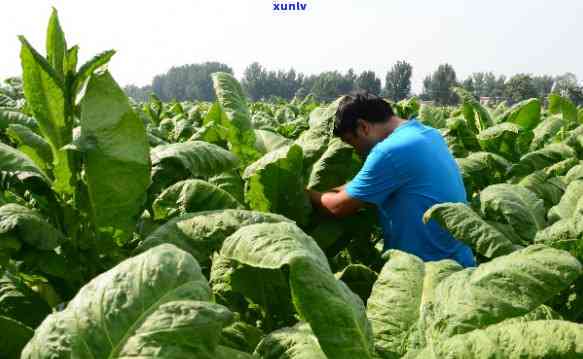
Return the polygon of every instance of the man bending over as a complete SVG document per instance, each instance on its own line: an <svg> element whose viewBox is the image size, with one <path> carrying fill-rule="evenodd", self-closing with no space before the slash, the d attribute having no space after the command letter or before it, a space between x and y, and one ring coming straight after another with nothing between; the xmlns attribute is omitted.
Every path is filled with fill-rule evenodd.
<svg viewBox="0 0 583 359"><path fill-rule="evenodd" d="M442 136L436 129L424 125L415 119L405 120L395 115L389 103L376 96L365 93L360 93L353 96L347 96L340 104L336 114L334 134L353 147L366 162L354 179L346 185L326 193L310 191L310 197L314 205L337 217L341 217L353 214L368 203L377 206L384 234L384 249L397 249L417 256L426 261L453 259L465 267L476 266L471 248L454 238L435 221L424 224L422 218L425 211L437 203L450 202L466 202L466 192L459 169Z"/></svg>

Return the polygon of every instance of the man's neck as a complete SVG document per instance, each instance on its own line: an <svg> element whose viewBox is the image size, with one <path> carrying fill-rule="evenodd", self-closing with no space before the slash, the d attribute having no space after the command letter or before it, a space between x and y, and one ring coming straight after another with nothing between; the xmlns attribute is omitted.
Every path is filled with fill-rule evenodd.
<svg viewBox="0 0 583 359"><path fill-rule="evenodd" d="M383 129L383 138L385 138L392 134L395 130L398 127L404 123L408 121L397 116L392 116L386 124L384 128Z"/></svg>

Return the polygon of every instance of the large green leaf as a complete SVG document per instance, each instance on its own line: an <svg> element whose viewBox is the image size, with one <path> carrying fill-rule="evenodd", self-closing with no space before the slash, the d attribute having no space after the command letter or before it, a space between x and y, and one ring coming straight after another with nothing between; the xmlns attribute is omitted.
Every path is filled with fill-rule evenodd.
<svg viewBox="0 0 583 359"><path fill-rule="evenodd" d="M504 184L497 184L488 187L480 192L481 211L487 219L500 222L505 223L511 226L518 236L522 237L527 244L533 240L537 231L542 229L546 226L544 202L533 193L524 187L518 185Z"/></svg>
<svg viewBox="0 0 583 359"><path fill-rule="evenodd" d="M162 245L123 262L107 272L100 275L85 285L63 311L51 314L36 331L34 337L23 350L23 358L75 357L80 358L166 357L181 357L214 358L222 328L232 320L233 316L227 309L219 305L203 302L210 300L210 289L197 263L192 256L170 245Z"/></svg>
<svg viewBox="0 0 583 359"><path fill-rule="evenodd" d="M545 228L545 229L538 232L535 238L535 242L562 249L569 250L574 245L582 245L581 241L583 238L583 225L581 222L581 214L570 218L562 219Z"/></svg>
<svg viewBox="0 0 583 359"><path fill-rule="evenodd" d="M475 152L464 158L455 158L460 169L466 189L469 196L475 190L483 189L484 188L491 184L502 182L506 179L506 174L512 165L504 158L495 154L487 152Z"/></svg>
<svg viewBox="0 0 583 359"><path fill-rule="evenodd" d="M538 124L536 128L533 130L534 136L530 146L530 150L536 150L542 147L550 141L563 127L566 123L562 116L556 115L547 118Z"/></svg>
<svg viewBox="0 0 583 359"><path fill-rule="evenodd" d="M62 234L42 217L42 215L38 212L14 203L10 203L0 207L0 236L11 236L15 237L20 241L40 250L50 250L55 248L63 238Z"/></svg>
<svg viewBox="0 0 583 359"><path fill-rule="evenodd" d="M4 109L0 108L0 129L4 130L7 129L9 125L13 124L17 124L25 126L31 129L36 130L38 127L37 121L35 119L15 110L9 109Z"/></svg>
<svg viewBox="0 0 583 359"><path fill-rule="evenodd" d="M228 123L228 118L218 102L214 102L208 110L202 121L202 126L195 131L190 140L200 140L219 145L226 144L228 128L224 125Z"/></svg>
<svg viewBox="0 0 583 359"><path fill-rule="evenodd" d="M558 162L544 169L545 173L549 178L561 176L565 176L571 168L579 164L581 162L576 158L568 158L568 159Z"/></svg>
<svg viewBox="0 0 583 359"><path fill-rule="evenodd" d="M446 123L447 129L448 127L447 137L454 139L454 143L459 145L468 151L476 151L480 150L480 144L476 136L475 128L474 130L468 124L468 120L462 117L455 117L447 120Z"/></svg>
<svg viewBox="0 0 583 359"><path fill-rule="evenodd" d="M547 174L543 170L539 170L521 179L518 184L526 188L537 195L540 198L544 200L546 209L548 209L557 204L563 195L566 186L561 179L557 177L549 178Z"/></svg>
<svg viewBox="0 0 583 359"><path fill-rule="evenodd" d="M0 171L3 172L15 174L20 180L30 176L38 177L47 183L51 183L50 180L42 169L38 167L36 163L32 159L22 152L10 146L0 143Z"/></svg>
<svg viewBox="0 0 583 359"><path fill-rule="evenodd" d="M356 175L362 164L351 146L347 145L337 138L333 138L329 143L328 148L313 166L311 172L308 184L308 188L320 191L326 191L346 183Z"/></svg>
<svg viewBox="0 0 583 359"><path fill-rule="evenodd" d="M458 87L453 89L462 101L462 112L471 130L476 134L493 125L494 123L487 109L482 106L479 101L474 98L471 94L462 88Z"/></svg>
<svg viewBox="0 0 583 359"><path fill-rule="evenodd" d="M289 268L289 284L294 304L301 318L310 324L323 350L329 357L340 358L370 358L372 351L372 332L365 314L363 303L345 284L335 278L330 270L326 257L314 240L305 234L297 226L286 223L277 223L275 224L260 224L244 227L225 240L221 252L221 256L257 270L254 274L255 286L247 285L248 290L255 287L263 274L275 270L280 271L284 266ZM286 296L283 291L279 296Z"/></svg>
<svg viewBox="0 0 583 359"><path fill-rule="evenodd" d="M517 124L526 130L532 130L539 124L541 116L541 106L540 99L535 98L525 100L514 105L504 114L501 117L497 122L509 122Z"/></svg>
<svg viewBox="0 0 583 359"><path fill-rule="evenodd" d="M571 217L559 220L543 230L538 232L535 238L535 243L540 243L559 249L566 250L583 262L583 200L579 199L576 213ZM583 310L582 308L578 310Z"/></svg>
<svg viewBox="0 0 583 359"><path fill-rule="evenodd" d="M45 140L45 139L35 133L28 127L18 124L10 124L8 127L6 132L8 136L12 138L18 145L19 150L26 154L30 158L34 161L36 165L44 171L46 171L52 163L52 153L50 145Z"/></svg>
<svg viewBox="0 0 583 359"><path fill-rule="evenodd" d="M568 122L577 122L577 117L578 115L576 105L568 98L560 95L556 93L551 93L548 98L549 106L549 112L552 114L562 114L563 118Z"/></svg>
<svg viewBox="0 0 583 359"><path fill-rule="evenodd" d="M501 322L506 319L523 315L533 310L569 286L583 271L582 265L575 258L564 251L554 249L541 245L534 245L508 255L497 258L476 268L468 269L452 274L438 285L435 295L439 300L435 302L430 325L427 334L433 342Z"/></svg>
<svg viewBox="0 0 583 359"><path fill-rule="evenodd" d="M56 191L71 194L73 190L73 173L67 151L61 151L62 147L70 143L72 139L72 124L68 116L63 82L59 75L40 54L36 52L24 37L19 37L22 44L21 53L21 61L23 69L24 91L27 103L39 125L42 134L50 143L53 154L53 173L55 180L52 184Z"/></svg>
<svg viewBox="0 0 583 359"><path fill-rule="evenodd" d="M65 40L65 36L59 22L57 10L53 7L48 26L46 40L47 60L54 70L59 74L62 79L64 78L64 73L66 60L65 58L67 50L67 45Z"/></svg>
<svg viewBox="0 0 583 359"><path fill-rule="evenodd" d="M294 305L302 319L309 322L323 350L330 358L372 358L373 348L373 335L371 326L368 320L362 300L356 295L342 282L337 280L332 273L309 257L301 257L290 265L290 283Z"/></svg>
<svg viewBox="0 0 583 359"><path fill-rule="evenodd" d="M240 228L251 224L262 223L292 222L286 218L280 215L241 210L228 210L202 212L184 215L169 221L150 234L144 241L140 243L136 251L141 252L165 243L170 243L193 255L202 265L207 264L213 251L219 251L224 240Z"/></svg>
<svg viewBox="0 0 583 359"><path fill-rule="evenodd" d="M208 178L208 182L216 186L232 195L239 203L244 203L244 183L239 173L235 171L227 171L218 175Z"/></svg>
<svg viewBox="0 0 583 359"><path fill-rule="evenodd" d="M435 290L439 283L452 274L463 269L456 261L446 260L425 263L415 256L401 251L391 250L387 256L389 260L384 266L374 286L367 308L367 315L372 323L375 342L375 348L378 355L382 358L399 358L410 349L425 346L425 330L434 302L439 300L435 295Z"/></svg>
<svg viewBox="0 0 583 359"><path fill-rule="evenodd" d="M325 127L329 129L332 129L335 118L336 112L340 103L344 100L345 96L341 96L334 101L327 105L321 106L316 108L310 112L309 117L309 125L310 129Z"/></svg>
<svg viewBox="0 0 583 359"><path fill-rule="evenodd" d="M241 321L237 321L222 329L221 336L221 340L220 344L228 347L249 353L253 352L264 335L262 331L255 326Z"/></svg>
<svg viewBox="0 0 583 359"><path fill-rule="evenodd" d="M231 195L218 187L202 180L184 180L176 183L165 190L153 203L154 219L164 219L178 215L194 212L227 209L241 209L242 205Z"/></svg>
<svg viewBox="0 0 583 359"><path fill-rule="evenodd" d="M496 325L483 330L478 330L465 334L456 336L430 347L408 358L431 359L445 358L456 359L470 358L477 359L503 358L508 359L537 358L548 358L559 359L576 358L583 355L583 325L564 321L550 321L542 320Z"/></svg>
<svg viewBox="0 0 583 359"><path fill-rule="evenodd" d="M105 66L110 60L115 53L115 50L109 50L101 53L95 56L80 67L79 70L75 76L71 90L71 95L76 96L80 91L85 83L95 71Z"/></svg>
<svg viewBox="0 0 583 359"><path fill-rule="evenodd" d="M187 141L185 142L158 146L151 149L152 175L155 181L159 181L164 184L163 188L180 180L190 177L208 177L220 174L226 171L237 168L239 161L237 157L230 152L216 145L200 141Z"/></svg>
<svg viewBox="0 0 583 359"><path fill-rule="evenodd" d="M449 231L454 238L467 244L476 252L488 258L492 258L508 254L514 251L515 247L511 241L499 230L485 221L468 206L462 203L444 203L435 205L425 212L423 220L426 224L431 220L436 220L441 226Z"/></svg>
<svg viewBox="0 0 583 359"><path fill-rule="evenodd" d="M579 179L583 179L583 163L580 164L575 166L570 169L569 170L565 176L564 180L566 184L568 184L574 181Z"/></svg>
<svg viewBox="0 0 583 359"><path fill-rule="evenodd" d="M256 142L256 146L257 150L263 154L270 152L279 148L291 145L292 141L276 133L270 131L262 130L255 130Z"/></svg>
<svg viewBox="0 0 583 359"><path fill-rule="evenodd" d="M315 241L292 223L279 222L281 223L262 223L244 226L226 239L221 250L221 255L227 258L235 260L239 263L260 268L271 269L279 269L285 265L290 265L298 258L310 258L325 269L330 270L326 257Z"/></svg>
<svg viewBox="0 0 583 359"><path fill-rule="evenodd" d="M511 123L502 123L486 129L480 132L478 139L482 150L498 154L510 161L518 161L523 153L528 151L530 142L533 136L532 132L524 130L523 128L518 125Z"/></svg>
<svg viewBox="0 0 583 359"><path fill-rule="evenodd" d="M329 142L332 136L332 127L335 114L339 101L343 98L341 98L328 106L315 109L310 113L310 129L303 132L295 142L298 145L302 148L304 156L304 170L307 179L310 174L312 165L319 159L326 150Z"/></svg>
<svg viewBox="0 0 583 359"><path fill-rule="evenodd" d="M230 74L222 72L212 74L213 84L218 101L226 115L228 122L222 124L228 128L227 136L233 152L246 164L252 162L259 157L259 153L255 150L255 134L252 126L250 114L246 98L238 81Z"/></svg>
<svg viewBox="0 0 583 359"><path fill-rule="evenodd" d="M367 315L372 325L374 335L376 352L384 359L395 358L400 358L406 349L404 343L409 333L415 326L419 317L419 313L422 297L425 272L425 267L423 261L416 257L403 252L391 251L389 255L389 260L385 265L373 287L372 293L367 305Z"/></svg>
<svg viewBox="0 0 583 359"><path fill-rule="evenodd" d="M550 144L539 150L527 153L523 156L517 164L513 165L509 173L510 176L515 176L519 177L529 175L535 171L552 165L563 160L570 158L575 157L575 151L570 147L564 144Z"/></svg>
<svg viewBox="0 0 583 359"><path fill-rule="evenodd" d="M77 68L78 58L79 47L78 45L74 45L74 46L68 49L66 54L64 68L65 76L74 76L75 73Z"/></svg>
<svg viewBox="0 0 583 359"><path fill-rule="evenodd" d="M565 219L571 217L576 209L578 200L583 196L583 180L575 180L568 185L564 194L561 198L560 202L549 211L548 216L549 223L553 223L561 219Z"/></svg>
<svg viewBox="0 0 583 359"><path fill-rule="evenodd" d="M91 206L96 225L100 227L111 227L131 233L145 201L146 191L150 183L150 168L149 147L144 125L133 111L125 94L108 72L92 75L81 103L81 138L92 144L84 150L86 178Z"/></svg>
<svg viewBox="0 0 583 359"><path fill-rule="evenodd" d="M302 176L303 162L302 149L296 145L292 145L270 152L246 168L242 177L246 182L246 199L251 209L264 212L271 212L281 214L295 221L301 226L307 223L311 209L310 203L307 195L304 191L304 184Z"/></svg>
<svg viewBox="0 0 583 359"><path fill-rule="evenodd" d="M254 353L258 357L264 359L325 359L329 358L324 353L320 347L318 340L307 323L300 323L295 326L290 328L285 328L274 331L268 334L258 345Z"/></svg>

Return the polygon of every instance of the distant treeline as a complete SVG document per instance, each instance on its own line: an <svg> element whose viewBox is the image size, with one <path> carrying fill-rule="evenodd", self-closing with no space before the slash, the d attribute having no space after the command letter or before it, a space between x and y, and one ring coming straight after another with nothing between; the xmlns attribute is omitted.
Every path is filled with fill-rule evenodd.
<svg viewBox="0 0 583 359"><path fill-rule="evenodd" d="M241 82L244 90L251 99L268 101L276 99L290 100L295 96L302 97L312 93L318 101L329 101L354 90L362 89L397 101L414 95L411 89L412 65L405 61L398 61L386 73L382 82L374 71L365 71L358 73L351 69L344 73L337 71L329 71L311 75L296 72L293 68L288 70L268 70L256 61L245 69ZM578 104L583 104L583 92L576 76L570 72L559 76L523 74L517 74L509 78L502 75L498 76L491 72L476 72L462 80L458 79L452 64L441 64L435 71L424 78L422 92L417 94L422 100L433 101L439 105L455 105L458 100L451 89L456 86L461 86L478 97L490 97L495 103L503 100L512 104L521 100L534 97L544 98L553 90L569 96ZM125 86L125 90L128 95L138 101L146 101L152 92L164 101L176 100L181 101L193 100L214 101L214 93L210 75L214 72L221 71L233 74L232 68L225 64L214 62L185 65L171 68L167 73L155 76L151 85L140 87L132 85Z"/></svg>

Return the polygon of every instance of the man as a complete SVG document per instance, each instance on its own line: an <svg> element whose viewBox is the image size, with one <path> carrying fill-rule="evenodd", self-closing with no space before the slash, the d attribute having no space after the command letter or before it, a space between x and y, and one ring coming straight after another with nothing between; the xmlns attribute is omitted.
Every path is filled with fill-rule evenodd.
<svg viewBox="0 0 583 359"><path fill-rule="evenodd" d="M396 249L416 255L425 261L452 259L466 267L475 266L473 254L469 247L455 239L434 220L424 225L422 218L425 211L435 204L446 202L466 202L466 193L459 169L442 136L436 129L423 125L415 119L405 120L395 115L390 105L381 98L364 92L345 98L339 105L335 118L334 134L353 147L365 160L363 167L353 180L346 185L325 193L310 191L310 197L314 205L337 217L353 214L368 203L376 205L382 225L385 240L384 249Z"/></svg>

